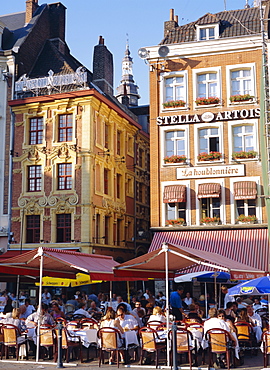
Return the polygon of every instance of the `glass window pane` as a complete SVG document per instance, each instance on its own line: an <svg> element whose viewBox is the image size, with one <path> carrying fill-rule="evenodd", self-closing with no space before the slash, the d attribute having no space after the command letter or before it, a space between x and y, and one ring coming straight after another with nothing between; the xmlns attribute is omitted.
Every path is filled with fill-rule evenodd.
<svg viewBox="0 0 270 370"><path fill-rule="evenodd" d="M245 132L248 133L253 133L253 126L249 125L245 125L247 126L243 126Z"/></svg>
<svg viewBox="0 0 270 370"><path fill-rule="evenodd" d="M167 219L173 219L177 218L175 216L175 209L176 211L175 203L170 203L168 204L167 205Z"/></svg>
<svg viewBox="0 0 270 370"><path fill-rule="evenodd" d="M175 100L185 100L183 101L187 100L185 98L185 90L184 86L176 86L175 95L176 93L175 98Z"/></svg>
<svg viewBox="0 0 270 370"><path fill-rule="evenodd" d="M209 86L209 97L213 97L217 96L217 83L210 83Z"/></svg>
<svg viewBox="0 0 270 370"><path fill-rule="evenodd" d="M215 73L209 73L209 80L216 80L217 76L217 74Z"/></svg>
<svg viewBox="0 0 270 370"><path fill-rule="evenodd" d="M198 82L205 81L206 79L206 74L200 74L196 77L198 78Z"/></svg>
<svg viewBox="0 0 270 370"><path fill-rule="evenodd" d="M236 95L240 94L240 81L234 81L236 80L232 81L232 95Z"/></svg>
<svg viewBox="0 0 270 370"><path fill-rule="evenodd" d="M173 88L171 87L166 87L166 98L165 96L166 101L174 100L173 97Z"/></svg>
<svg viewBox="0 0 270 370"><path fill-rule="evenodd" d="M218 128L211 128L210 130L210 134L213 135L218 135L219 131Z"/></svg>
<svg viewBox="0 0 270 370"><path fill-rule="evenodd" d="M251 90L251 81L249 80L244 80L243 83L243 93L246 94L250 94Z"/></svg>
<svg viewBox="0 0 270 370"><path fill-rule="evenodd" d="M246 69L244 70L243 71L243 77L246 77L251 76L251 70L250 69Z"/></svg>
<svg viewBox="0 0 270 370"><path fill-rule="evenodd" d="M253 136L246 136L245 139L245 150L248 151L254 150L254 143Z"/></svg>
<svg viewBox="0 0 270 370"><path fill-rule="evenodd" d="M201 153L204 152L208 152L208 140L204 138L200 138L199 152Z"/></svg>
<svg viewBox="0 0 270 370"><path fill-rule="evenodd" d="M235 136L234 139L234 146L233 151L238 152L243 150L242 138L237 136Z"/></svg>
<svg viewBox="0 0 270 370"><path fill-rule="evenodd" d="M184 155L185 153L185 141L183 140L179 140L176 142L177 152L176 154L179 155Z"/></svg>
<svg viewBox="0 0 270 370"><path fill-rule="evenodd" d="M173 78L171 77L172 78L167 78L166 77L165 82L167 86L173 83Z"/></svg>
<svg viewBox="0 0 270 370"><path fill-rule="evenodd" d="M184 137L184 131L182 130L180 131L176 131L176 136L179 137Z"/></svg>
<svg viewBox="0 0 270 370"><path fill-rule="evenodd" d="M179 76L174 79L176 79L176 83L183 83L184 81L184 77L183 76Z"/></svg>
<svg viewBox="0 0 270 370"><path fill-rule="evenodd" d="M214 28L209 28L209 39L210 39L214 38L215 34L215 32Z"/></svg>
<svg viewBox="0 0 270 370"><path fill-rule="evenodd" d="M205 40L206 38L206 29L200 29L200 40Z"/></svg>
<svg viewBox="0 0 270 370"><path fill-rule="evenodd" d="M232 71L231 73L232 79L235 79L239 77L240 75L240 71Z"/></svg>
<svg viewBox="0 0 270 370"><path fill-rule="evenodd" d="M242 132L242 126L237 126L233 128L233 133L234 135L238 134Z"/></svg>

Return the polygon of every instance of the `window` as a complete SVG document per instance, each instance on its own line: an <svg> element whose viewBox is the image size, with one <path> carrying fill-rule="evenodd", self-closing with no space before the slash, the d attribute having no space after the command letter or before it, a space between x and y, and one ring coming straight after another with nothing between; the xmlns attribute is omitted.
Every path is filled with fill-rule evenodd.
<svg viewBox="0 0 270 370"><path fill-rule="evenodd" d="M239 126L234 126L233 129L233 151L235 152L246 151L254 151L255 149L255 140L254 125L243 125Z"/></svg>
<svg viewBox="0 0 270 370"><path fill-rule="evenodd" d="M105 168L104 171L104 194L107 194L108 196L109 192L109 183L108 185L109 177L109 170Z"/></svg>
<svg viewBox="0 0 270 370"><path fill-rule="evenodd" d="M105 124L104 140L105 141L104 144L105 148L109 149L110 147L110 128L108 124Z"/></svg>
<svg viewBox="0 0 270 370"><path fill-rule="evenodd" d="M216 217L220 218L220 199L218 198L201 198L200 203L201 201L201 218L210 217Z"/></svg>
<svg viewBox="0 0 270 370"><path fill-rule="evenodd" d="M235 70L231 71L231 95L241 95L248 94L252 95L253 94L252 83L251 69L249 68L250 69L245 69Z"/></svg>
<svg viewBox="0 0 270 370"><path fill-rule="evenodd" d="M140 147L138 154L138 166L142 168L144 167L143 160L144 154L144 150L141 148Z"/></svg>
<svg viewBox="0 0 270 370"><path fill-rule="evenodd" d="M176 219L179 218L183 218L186 222L186 202L180 202L178 203L167 203L166 206L166 220Z"/></svg>
<svg viewBox="0 0 270 370"><path fill-rule="evenodd" d="M199 31L199 40L206 40L215 39L215 29L214 27L211 27L207 28L200 28Z"/></svg>
<svg viewBox="0 0 270 370"><path fill-rule="evenodd" d="M109 216L105 216L105 244L109 244L110 230L110 218Z"/></svg>
<svg viewBox="0 0 270 370"><path fill-rule="evenodd" d="M176 75L177 76L169 77L165 78L164 85L165 83L165 101L169 101L182 100L186 102L186 93L185 78L184 76Z"/></svg>
<svg viewBox="0 0 270 370"><path fill-rule="evenodd" d="M38 117L34 118L31 118L30 121L30 126L29 139L30 137L29 143L30 145L34 145L41 144L43 140L43 117Z"/></svg>
<svg viewBox="0 0 270 370"><path fill-rule="evenodd" d="M72 189L72 164L70 163L64 163L62 164L58 164L58 190L68 190Z"/></svg>
<svg viewBox="0 0 270 370"><path fill-rule="evenodd" d="M100 214L96 214L95 216L96 218L95 225L95 229L96 243L99 243L100 231Z"/></svg>
<svg viewBox="0 0 270 370"><path fill-rule="evenodd" d="M121 155L121 132L119 131L117 131L117 155Z"/></svg>
<svg viewBox="0 0 270 370"><path fill-rule="evenodd" d="M36 165L32 166L28 166L28 191L30 192L41 191L41 175L42 177L41 170L41 166L39 165Z"/></svg>
<svg viewBox="0 0 270 370"><path fill-rule="evenodd" d="M28 215L30 216L26 216L26 243L40 243L40 216L38 215Z"/></svg>
<svg viewBox="0 0 270 370"><path fill-rule="evenodd" d="M71 240L71 214L57 214L57 231L56 242L70 242Z"/></svg>
<svg viewBox="0 0 270 370"><path fill-rule="evenodd" d="M211 73L198 74L197 77L197 89L198 95L197 97L201 98L218 97L218 86L217 73L215 72L209 72Z"/></svg>
<svg viewBox="0 0 270 370"><path fill-rule="evenodd" d="M165 132L165 156L169 157L175 155L185 155L186 153L186 146L185 141L186 143L185 131L183 130L178 130L176 131L169 131Z"/></svg>
<svg viewBox="0 0 270 370"><path fill-rule="evenodd" d="M236 200L236 218L241 215L242 215L249 216L247 215L254 216L252 215L256 216L256 199L242 199L240 200Z"/></svg>
<svg viewBox="0 0 270 370"><path fill-rule="evenodd" d="M58 131L59 129L58 138L59 142L63 142L72 141L73 128L73 124L72 122L73 118L72 114L63 115L59 115L59 124Z"/></svg>
<svg viewBox="0 0 270 370"><path fill-rule="evenodd" d="M220 147L219 143L220 141L219 128L202 128L204 129L199 129L199 153L201 153L205 152L209 154L211 152L218 152L220 151Z"/></svg>
<svg viewBox="0 0 270 370"><path fill-rule="evenodd" d="M117 174L116 177L116 196L119 200L121 197L121 186L122 176L119 174Z"/></svg>

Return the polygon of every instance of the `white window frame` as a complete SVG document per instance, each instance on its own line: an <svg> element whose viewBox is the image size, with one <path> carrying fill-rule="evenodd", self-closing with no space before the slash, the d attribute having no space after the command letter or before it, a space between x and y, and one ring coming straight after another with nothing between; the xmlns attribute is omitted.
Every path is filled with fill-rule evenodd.
<svg viewBox="0 0 270 370"><path fill-rule="evenodd" d="M251 181L256 182L257 186L257 190L256 209L256 216L258 219L258 223L262 223L262 200L260 196L261 195L260 176L248 177L245 176L244 178L242 177L236 178L238 177L232 178L230 180L230 195L231 215L231 220L232 224L236 224L236 202L234 198L234 184L235 182L244 181Z"/></svg>
<svg viewBox="0 0 270 370"><path fill-rule="evenodd" d="M254 103L254 101L234 102L230 102L230 97L232 94L231 76L231 72L239 70L249 69L251 73L251 90L250 95L253 96L255 101L257 96L256 91L256 74L255 63L244 63L246 64L232 65L227 65L226 68L226 74L227 94L227 104L229 105L246 104L250 104Z"/></svg>
<svg viewBox="0 0 270 370"><path fill-rule="evenodd" d="M225 179L223 178L219 179L218 178L214 179L211 179L209 182L209 179L205 179L197 180L195 181L196 201L196 225L200 225L201 213L201 206L200 199L197 197L199 185L207 183L208 184L213 183L217 183L221 185L220 204L220 220L221 224L226 224L225 200Z"/></svg>
<svg viewBox="0 0 270 370"><path fill-rule="evenodd" d="M177 185L182 185L186 186L186 225L189 226L191 225L191 209L190 190L190 181L170 181L166 182L162 182L161 185L161 194L160 198L161 202L162 218L162 226L165 226L166 220L166 203L163 202L163 198L164 190L166 186Z"/></svg>
<svg viewBox="0 0 270 370"><path fill-rule="evenodd" d="M162 112L170 111L175 110L184 110L187 108L188 104L188 76L187 71L178 71L174 72L165 72L161 74L161 78L160 99L160 108ZM162 104L166 102L166 83L165 83L167 78L172 78L174 77L183 77L184 79L183 86L184 84L185 97L184 101L185 99L186 104L184 107L180 107L164 108Z"/></svg>
<svg viewBox="0 0 270 370"><path fill-rule="evenodd" d="M160 126L160 135L161 139L160 152L160 162L162 166L181 166L181 163L171 163L167 164L164 162L164 158L166 155L165 151L166 149L165 137L165 133L171 131L184 131L185 149L185 156L187 157L187 161L182 164L185 164L189 162L189 125L176 125L174 126L169 126L171 127L165 126Z"/></svg>
<svg viewBox="0 0 270 370"><path fill-rule="evenodd" d="M201 164L201 165L209 163L214 163L212 162L214 161L204 161L200 162L197 158L200 153L199 150L199 130L204 129L218 128L219 130L219 145L220 149L219 151L222 155L221 159L214 162L215 163L219 163L224 161L224 156L223 131L223 127L222 123L215 122L211 122L211 125L207 124L202 124L196 125L196 129L194 131L194 135L195 135L194 139L195 145L195 151L194 149L195 155L195 159L196 164Z"/></svg>
<svg viewBox="0 0 270 370"><path fill-rule="evenodd" d="M219 25L217 22L216 24L198 25L196 25L197 41L209 41L220 38L219 37ZM206 39L201 39L200 36L200 31L203 29L209 30L210 28L213 29L214 29L214 38L209 38L209 32L210 31L206 32Z"/></svg>
<svg viewBox="0 0 270 370"><path fill-rule="evenodd" d="M198 97L198 83L197 78L198 80L198 75L214 73L218 74L217 75L217 96L220 100L220 103L216 104L211 104L210 106L216 105L220 105L222 100L221 85L221 67L212 67L214 68L209 68L193 69L192 74L193 72L193 93L194 107L196 108L209 107L209 105L202 105L198 106L195 102Z"/></svg>
<svg viewBox="0 0 270 370"><path fill-rule="evenodd" d="M258 120L256 119L254 120L242 120L232 121L228 122L228 142L233 144L229 146L229 159L231 163L235 163L235 160L232 159L232 154L234 151L234 142L233 127L238 126L252 125L254 129L253 131L254 133L254 151L259 152L258 124ZM258 160L258 156L255 158L240 159L242 160L240 161L247 161Z"/></svg>

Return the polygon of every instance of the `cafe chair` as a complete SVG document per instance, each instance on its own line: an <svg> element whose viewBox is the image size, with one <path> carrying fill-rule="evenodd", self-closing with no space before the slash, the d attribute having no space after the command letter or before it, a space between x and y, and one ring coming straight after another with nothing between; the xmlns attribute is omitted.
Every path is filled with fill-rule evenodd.
<svg viewBox="0 0 270 370"><path fill-rule="evenodd" d="M45 357L45 353L48 354L48 358L52 358L56 350L56 336L55 331L53 326L44 324L40 326L40 357L43 358ZM36 326L36 334L37 336L37 331L38 329Z"/></svg>
<svg viewBox="0 0 270 370"><path fill-rule="evenodd" d="M252 347L256 344L256 340L254 334L252 326L250 323L243 321L238 321L234 323L234 325L237 331L237 336L239 344L239 346L243 348L241 349L244 351L249 350L245 347ZM251 355L254 351L251 350Z"/></svg>
<svg viewBox="0 0 270 370"><path fill-rule="evenodd" d="M99 328L97 335L100 340L99 357L99 368L101 365L101 363L104 364L104 352L116 352L116 355L117 365L119 369L119 359L120 351L125 351L124 347L120 346L121 339L121 335L119 331L117 329L109 327L104 327L100 329Z"/></svg>
<svg viewBox="0 0 270 370"><path fill-rule="evenodd" d="M224 354L226 355L227 369L230 370L230 364L232 359L233 363L234 366L234 349L232 344L230 340L230 336L228 332L226 330L219 328L212 328L214 329L209 329L206 333L205 337L208 342L209 364L209 365L208 369L213 368L213 354L219 355Z"/></svg>
<svg viewBox="0 0 270 370"><path fill-rule="evenodd" d="M20 347L24 344L26 349L26 358L28 361L28 351L27 338L21 335L21 333L18 327L14 325L10 324L5 324L2 326L3 338L3 343L6 356L6 359L10 358L9 357L9 350L10 348L14 348L16 352L16 359L18 362L19 356L19 351Z"/></svg>
<svg viewBox="0 0 270 370"><path fill-rule="evenodd" d="M79 323L82 319L86 318L86 316L82 314L73 314L72 319L72 321L75 321Z"/></svg>
<svg viewBox="0 0 270 370"><path fill-rule="evenodd" d="M199 322L196 322L192 323L186 323L186 325L185 325L187 330L191 330L192 332L192 329L195 329L199 331L203 334L204 330L204 328L203 324L197 323Z"/></svg>
<svg viewBox="0 0 270 370"><path fill-rule="evenodd" d="M139 335L141 339L141 352L140 365L142 365L143 357L145 353L145 352L150 353L154 352L155 354L155 360L156 368L158 368L159 359L159 355L161 350L166 348L166 342L165 340L161 340L156 330L150 327L143 327L139 329Z"/></svg>
<svg viewBox="0 0 270 370"><path fill-rule="evenodd" d="M79 324L82 329L98 329L98 323L95 319L89 318L85 318L81 319Z"/></svg>
<svg viewBox="0 0 270 370"><path fill-rule="evenodd" d="M164 327L166 327L166 323L163 323L159 321L148 321L146 325L146 326L154 329L157 330L157 328Z"/></svg>
<svg viewBox="0 0 270 370"><path fill-rule="evenodd" d="M67 320L65 318L59 317L55 319L55 322L58 324L60 322L64 325L62 326L66 326L67 322Z"/></svg>
<svg viewBox="0 0 270 370"><path fill-rule="evenodd" d="M268 329L266 332L265 330L262 336L262 344L264 360L264 368L267 368L268 364L268 357L270 354L270 332Z"/></svg>
<svg viewBox="0 0 270 370"><path fill-rule="evenodd" d="M72 333L68 332L67 328L65 326L62 331L62 349L65 350L66 355L65 356L66 362L68 363L70 359L70 353L72 353L73 355L74 350L78 350L81 363L83 363L82 350L82 345L80 336L73 335ZM56 349L54 359L55 363L57 361L58 351L58 345L56 345ZM56 343L58 343L58 330L55 331L56 335Z"/></svg>
<svg viewBox="0 0 270 370"><path fill-rule="evenodd" d="M4 347L4 339L3 332L2 328L4 324L2 323L0 323L0 351L1 361L3 357Z"/></svg>
<svg viewBox="0 0 270 370"><path fill-rule="evenodd" d="M144 326L146 326L148 321L150 317L150 315L144 315L142 318L142 322Z"/></svg>
<svg viewBox="0 0 270 370"><path fill-rule="evenodd" d="M192 344L193 342L193 337L191 332L184 328L177 328L176 336L177 348L177 354L188 354L188 358L189 362L190 370L192 370L192 352L193 348L194 348ZM171 330L169 332L169 338L172 344L172 336L173 334ZM171 348L170 355L170 359L171 365L172 367L172 359L173 353Z"/></svg>
<svg viewBox="0 0 270 370"><path fill-rule="evenodd" d="M80 322L76 321L71 321L67 322L66 326L67 330L76 330L80 329Z"/></svg>

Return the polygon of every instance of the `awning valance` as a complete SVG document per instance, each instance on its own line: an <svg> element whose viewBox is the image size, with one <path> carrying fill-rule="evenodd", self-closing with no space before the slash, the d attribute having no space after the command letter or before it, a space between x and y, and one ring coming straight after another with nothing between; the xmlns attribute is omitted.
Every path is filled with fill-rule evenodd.
<svg viewBox="0 0 270 370"><path fill-rule="evenodd" d="M199 184L198 189L198 197L199 199L204 198L219 198L221 193L221 185L217 183L206 183L202 184Z"/></svg>
<svg viewBox="0 0 270 370"><path fill-rule="evenodd" d="M257 195L257 186L256 182L252 181L241 181L239 182L235 182L234 185L234 196L235 200L248 199L256 199Z"/></svg>
<svg viewBox="0 0 270 370"><path fill-rule="evenodd" d="M165 186L164 191L163 198L163 202L165 203L169 203L186 202L186 186L182 185L172 185L168 186Z"/></svg>

